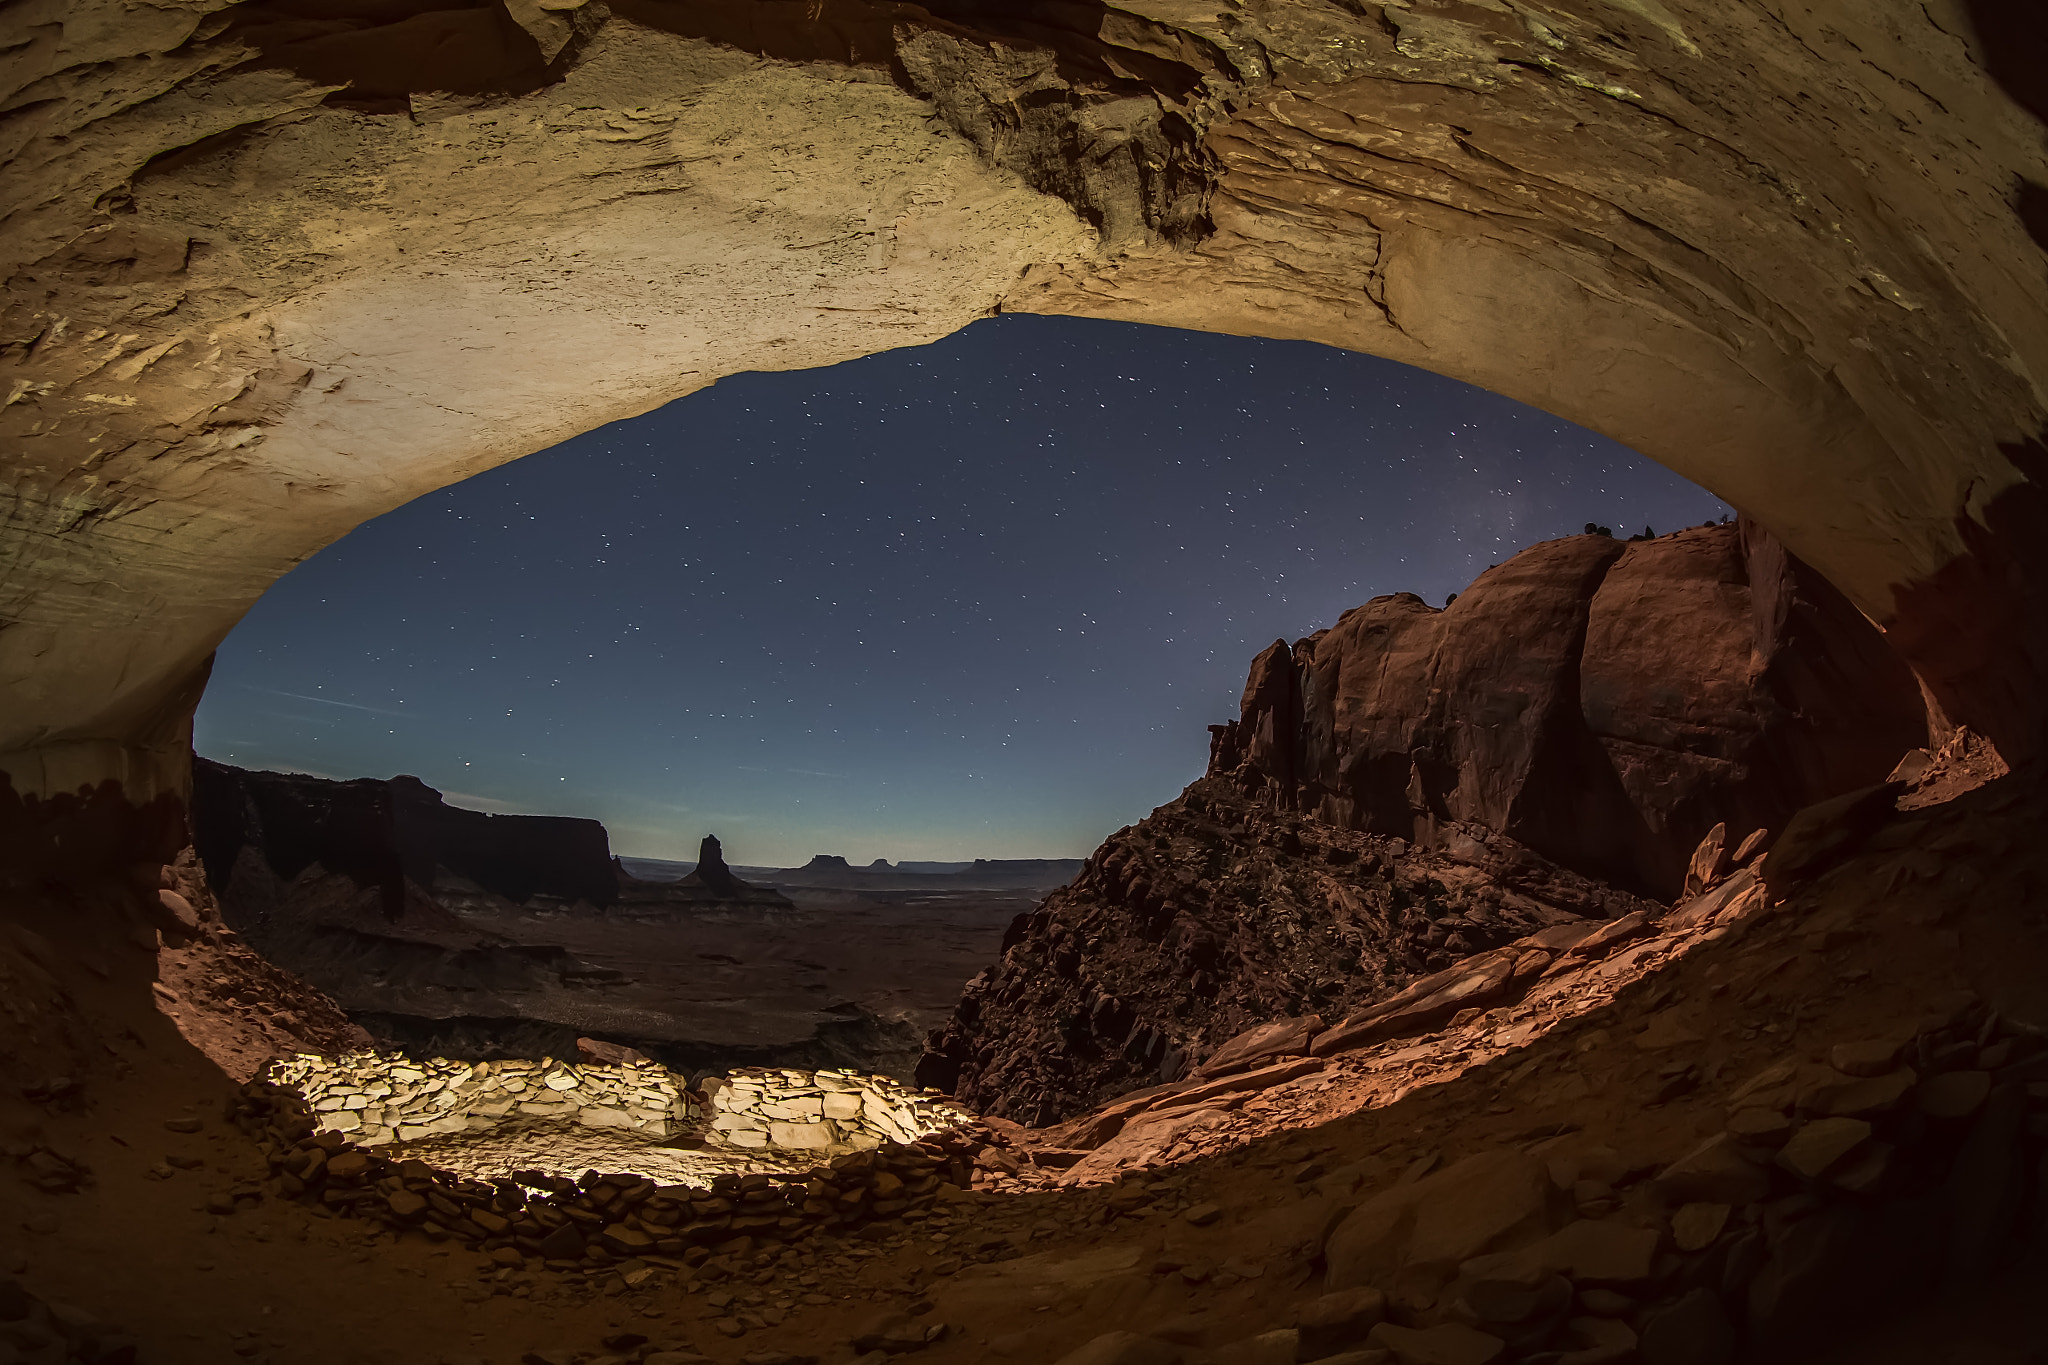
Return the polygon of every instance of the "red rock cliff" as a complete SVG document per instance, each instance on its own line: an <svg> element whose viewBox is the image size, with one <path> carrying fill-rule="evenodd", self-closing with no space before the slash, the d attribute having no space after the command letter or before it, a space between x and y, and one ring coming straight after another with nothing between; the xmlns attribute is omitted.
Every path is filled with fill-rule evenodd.
<svg viewBox="0 0 2048 1365"><path fill-rule="evenodd" d="M1714 823L1726 821L1733 837L1782 824L1800 806L1883 778L1905 751L1927 741L1925 706L1912 676L1865 617L1761 529L1745 524L1698 528L1635 543L1587 534L1539 544L1490 569L1443 611L1408 593L1376 598L1291 648L1279 641L1253 661L1239 721L1216 729L1210 769L1273 803L1342 827L1423 840L1444 820L1487 825L1574 870L1665 899L1677 893L1691 849Z"/></svg>

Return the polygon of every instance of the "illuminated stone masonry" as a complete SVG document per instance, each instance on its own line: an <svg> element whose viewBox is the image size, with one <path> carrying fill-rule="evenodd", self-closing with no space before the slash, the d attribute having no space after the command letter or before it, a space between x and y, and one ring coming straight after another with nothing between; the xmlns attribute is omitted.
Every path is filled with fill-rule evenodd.
<svg viewBox="0 0 2048 1365"><path fill-rule="evenodd" d="M889 1078L842 1070L808 1071L754 1067L704 1082L703 1090L714 1112L708 1137L721 1144L751 1150L773 1149L829 1153L874 1149L886 1141L910 1143L927 1134L972 1121L972 1116L937 1095L903 1086Z"/></svg>
<svg viewBox="0 0 2048 1365"><path fill-rule="evenodd" d="M606 1129L651 1142L674 1142L767 1155L787 1150L813 1156L870 1150L890 1141L905 1143L969 1120L968 1115L939 1098L903 1086L889 1078L852 1072L751 1068L704 1080L701 1091L656 1062L601 1064L519 1060L468 1062L359 1051L332 1058L303 1054L273 1064L266 1079L303 1097L321 1131L340 1134L361 1147L416 1143L546 1125Z"/></svg>

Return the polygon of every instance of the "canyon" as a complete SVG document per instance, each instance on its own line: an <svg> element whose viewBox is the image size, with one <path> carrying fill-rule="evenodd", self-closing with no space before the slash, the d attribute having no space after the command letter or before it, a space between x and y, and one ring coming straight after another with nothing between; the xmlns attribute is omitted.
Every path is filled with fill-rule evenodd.
<svg viewBox="0 0 2048 1365"><path fill-rule="evenodd" d="M0 578L1 1137L19 1212L0 1239L0 1323L10 1347L51 1360L718 1360L1400 1361L2024 1360L2039 1353L2041 886L2048 300L2048 42L2037 11L1992 1L1642 0L1026 4L669 0L452 6L28 3L5 19ZM1263 658L1206 775L1024 919L933 1041L931 1071L988 1107L980 1129L787 1181L680 1199L639 1180L489 1188L321 1140L288 1097L245 1085L276 1051L360 1048L344 1010L261 955L219 913L194 827L190 718L216 645L271 581L360 522L423 493L745 370L814 366L936 337L996 310L1064 313L1323 342L1431 368L1583 423L1696 480L1743 513L1743 528L1620 545L1573 537L1537 557L1581 587L1547 594L1503 571L1443 611L1389 598ZM526 1209L600 1232L575 1261L427 1233L398 1214L440 1198L473 1230ZM453 932L411 897L404 857L326 876L337 917ZM684 1214L716 1225L726 1193L783 1210L828 1205L788 1243L712 1226L683 1256L627 1255ZM1515 709L1480 715L1471 665L1515 678ZM566 864L528 867L534 895L594 889ZM1653 657L1617 620L1670 622ZM916 1183L919 1207L852 1213Z"/></svg>
<svg viewBox="0 0 2048 1365"><path fill-rule="evenodd" d="M482 1060L574 1055L578 1038L593 1037L632 1047L693 1077L738 1066L850 1066L909 1079L924 1034L951 1010L961 982L994 955L1003 928L1079 862L983 862L940 873L848 869L843 859L822 856L804 869L729 869L716 836L704 838L698 861L686 867L614 858L605 826L589 819L485 814L450 806L416 777L346 781L246 771L196 758L192 828L204 886L189 881L180 894L218 910L223 925L262 957L324 992L380 1045L424 1056Z"/></svg>

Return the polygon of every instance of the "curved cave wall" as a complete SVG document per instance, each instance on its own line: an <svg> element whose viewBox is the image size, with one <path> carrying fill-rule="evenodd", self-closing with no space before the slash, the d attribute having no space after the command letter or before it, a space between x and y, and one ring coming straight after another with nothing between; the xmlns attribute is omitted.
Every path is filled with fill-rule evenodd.
<svg viewBox="0 0 2048 1365"><path fill-rule="evenodd" d="M1914 667L1944 725L1969 724L2018 759L2040 750L2048 261L2031 232L2047 180L2038 31L2000 6L1570 0L1271 1L1254 6L706 3L341 7L315 1L180 8L88 1L10 15L11 63L0 80L6 391L0 434L10 500L0 590L0 757L17 823L45 824L182 797L190 716L212 649L271 580L354 525L428 490L747 369L811 366L936 337L996 308L1053 311L1318 341L1384 355L1495 389L1605 432L1716 491L1836 586ZM126 816L129 840L158 840L175 822Z"/></svg>

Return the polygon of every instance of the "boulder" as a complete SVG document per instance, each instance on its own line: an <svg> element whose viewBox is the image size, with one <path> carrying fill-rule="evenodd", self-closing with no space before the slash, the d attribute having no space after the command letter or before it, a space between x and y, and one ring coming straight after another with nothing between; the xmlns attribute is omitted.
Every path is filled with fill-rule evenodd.
<svg viewBox="0 0 2048 1365"><path fill-rule="evenodd" d="M1880 1039L1838 1044L1829 1053L1830 1064L1838 1071L1850 1077L1876 1077L1891 1071L1901 1049L1902 1041L1898 1039Z"/></svg>
<svg viewBox="0 0 2048 1365"><path fill-rule="evenodd" d="M598 1065L619 1066L631 1064L648 1064L651 1059L635 1049L618 1044L580 1036L575 1042L579 1060L584 1065Z"/></svg>
<svg viewBox="0 0 2048 1365"><path fill-rule="evenodd" d="M1671 1304L1650 1310L1643 1319L1637 1347L1641 1365L1732 1365L1737 1343L1735 1330L1718 1296L1712 1290L1703 1288L1690 1291Z"/></svg>
<svg viewBox="0 0 2048 1365"><path fill-rule="evenodd" d="M1731 1212L1730 1206L1725 1204L1696 1202L1684 1205L1672 1214L1673 1243L1677 1250L1688 1253L1703 1250L1717 1240L1726 1225Z"/></svg>
<svg viewBox="0 0 2048 1365"><path fill-rule="evenodd" d="M1670 1165L1656 1177L1655 1185L1669 1204L1704 1202L1738 1205L1761 1200L1769 1190L1769 1173L1742 1154L1735 1139L1726 1132L1710 1137Z"/></svg>
<svg viewBox="0 0 2048 1365"><path fill-rule="evenodd" d="M1118 1330L1099 1335L1075 1350L1060 1358L1056 1365L1178 1365L1186 1357L1183 1349L1175 1345L1127 1331Z"/></svg>
<svg viewBox="0 0 2048 1365"><path fill-rule="evenodd" d="M1634 1227L1617 1222L1583 1219L1572 1222L1529 1249L1529 1254L1580 1283L1622 1289L1648 1280L1661 1237L1657 1229Z"/></svg>
<svg viewBox="0 0 2048 1365"><path fill-rule="evenodd" d="M1404 1328L1391 1323L1382 1323L1369 1334L1368 1345L1388 1351L1399 1365L1492 1365L1503 1357L1506 1347L1502 1339L1462 1324L1451 1323L1423 1329Z"/></svg>
<svg viewBox="0 0 2048 1365"><path fill-rule="evenodd" d="M1737 1111L1729 1117L1725 1131L1740 1146L1775 1151L1790 1137L1794 1125L1789 1117L1777 1109L1763 1108L1746 1108Z"/></svg>
<svg viewBox="0 0 2048 1365"><path fill-rule="evenodd" d="M1848 1118L1825 1118L1801 1126L1777 1153L1776 1162L1783 1169L1805 1180L1819 1180L1869 1140L1872 1130L1869 1122Z"/></svg>
<svg viewBox="0 0 2048 1365"><path fill-rule="evenodd" d="M1325 1294L1312 1301L1301 1310L1295 1321L1303 1360L1318 1361L1349 1346L1362 1343L1371 1330L1386 1318L1387 1306L1385 1294L1376 1288L1362 1287Z"/></svg>
<svg viewBox="0 0 2048 1365"><path fill-rule="evenodd" d="M197 912L185 896L173 889L158 889L151 900L144 902L150 911L150 919L156 928L167 935L186 938L200 934L201 922Z"/></svg>
<svg viewBox="0 0 2048 1365"><path fill-rule="evenodd" d="M1229 1343L1215 1349L1210 1356L1211 1365L1296 1365L1300 1346L1295 1329L1278 1329Z"/></svg>
<svg viewBox="0 0 2048 1365"><path fill-rule="evenodd" d="M1480 1153L1421 1180L1388 1189L1354 1210L1331 1235L1325 1247L1327 1289L1333 1291L1373 1285L1383 1287L1419 1285L1433 1292L1451 1280L1461 1264L1483 1254L1536 1242L1558 1223L1560 1196L1541 1164L1515 1150Z"/></svg>
<svg viewBox="0 0 2048 1365"><path fill-rule="evenodd" d="M1910 1067L1899 1067L1883 1074L1853 1079L1845 1076L1830 1077L1810 1084L1801 1090L1796 1104L1802 1112L1818 1116L1868 1119L1892 1112L1912 1093L1918 1078Z"/></svg>
<svg viewBox="0 0 2048 1365"><path fill-rule="evenodd" d="M1991 1093L1992 1079L1988 1071L1950 1071L1929 1077L1921 1083L1918 1098L1918 1109L1929 1118L1941 1122L1956 1122L1969 1118L1983 1105Z"/></svg>
<svg viewBox="0 0 2048 1365"><path fill-rule="evenodd" d="M1320 1016L1277 1020L1246 1031L1219 1048L1192 1073L1199 1079L1209 1079L1259 1067L1279 1058L1304 1056L1308 1051L1310 1042L1325 1027Z"/></svg>

